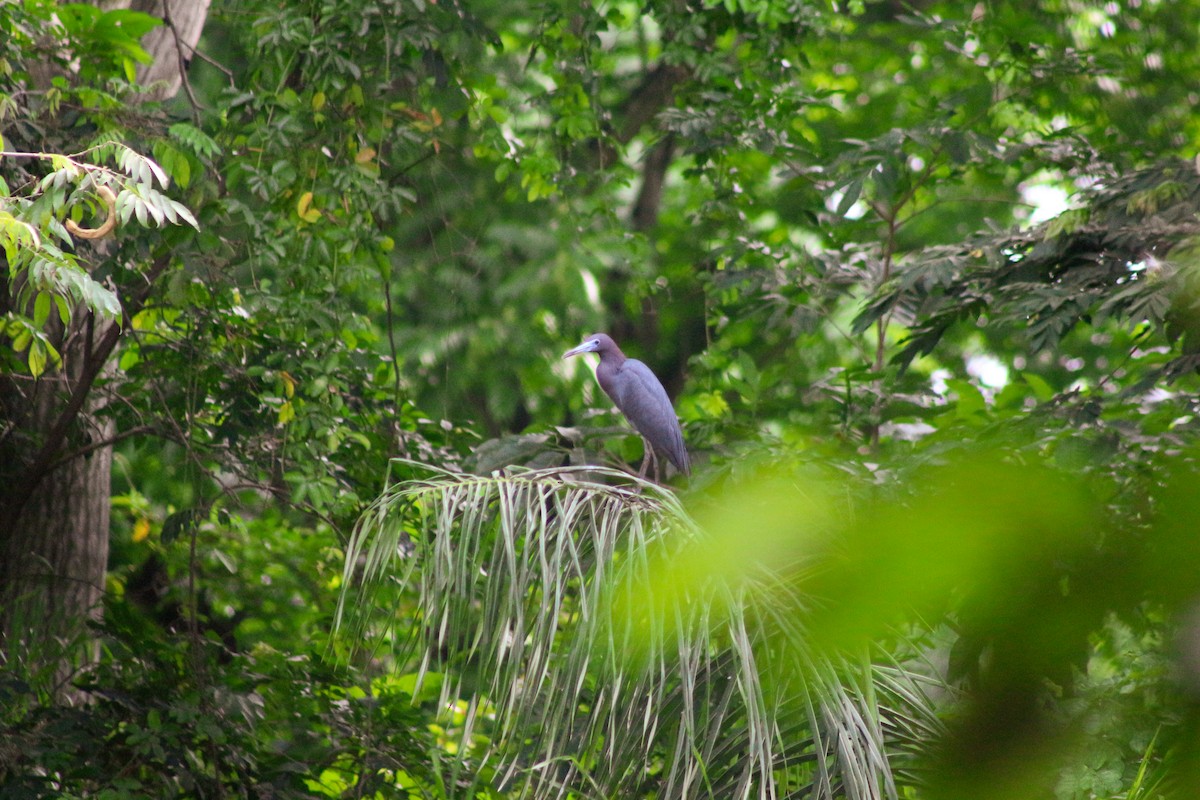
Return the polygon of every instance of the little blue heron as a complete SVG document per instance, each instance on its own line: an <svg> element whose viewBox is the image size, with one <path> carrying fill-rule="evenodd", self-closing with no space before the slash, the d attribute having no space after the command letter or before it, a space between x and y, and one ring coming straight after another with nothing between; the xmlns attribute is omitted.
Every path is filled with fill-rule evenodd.
<svg viewBox="0 0 1200 800"><path fill-rule="evenodd" d="M601 332L590 336L581 344L565 353L563 359L584 353L595 352L601 357L596 372L597 379L602 389L647 442L646 459L652 459L654 450L662 451L677 470L685 475L690 475L689 457L684 443L681 428L665 389L649 367L639 360L626 357L611 337Z"/></svg>

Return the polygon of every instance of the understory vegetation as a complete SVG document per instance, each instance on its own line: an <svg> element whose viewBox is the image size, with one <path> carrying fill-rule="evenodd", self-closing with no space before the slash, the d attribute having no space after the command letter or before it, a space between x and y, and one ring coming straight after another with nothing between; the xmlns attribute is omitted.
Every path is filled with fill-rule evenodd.
<svg viewBox="0 0 1200 800"><path fill-rule="evenodd" d="M175 1L163 19L113 4L0 4L0 794L6 798L814 798L822 800L1151 800L1200 796L1200 116L1200 7L1165 0L1001 2L714 0L591 3L425 0ZM561 354L598 330L653 368L674 400L695 471L658 484L636 475L645 446L599 389L588 363ZM187 67L177 88L149 69L164 62ZM200 16L194 53L183 22Z"/></svg>

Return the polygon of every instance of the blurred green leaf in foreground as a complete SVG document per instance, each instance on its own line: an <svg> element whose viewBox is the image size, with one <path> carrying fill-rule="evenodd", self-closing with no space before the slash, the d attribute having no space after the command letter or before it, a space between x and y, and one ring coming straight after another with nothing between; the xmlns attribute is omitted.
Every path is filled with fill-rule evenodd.
<svg viewBox="0 0 1200 800"><path fill-rule="evenodd" d="M638 586L617 587L617 618L646 628L630 640L645 641L651 629L666 625L671 612L705 597L743 598L745 587L774 587L778 607L797 615L785 626L751 615L767 635L749 637L776 657L758 659L769 694L792 694L807 678L803 663L852 663L857 654L896 657L907 670L931 669L948 690L937 702L946 730L922 748L915 769L930 798L1133 797L1200 797L1200 757L1195 700L1200 684L1200 536L1200 490L1191 453L1176 454L1137 497L1075 470L1056 468L1016 449L990 450L912 472L899 486L875 487L854 497L835 481L771 468L690 503L702 533L679 547L665 546ZM1120 750L1145 753L1136 774L1121 776ZM652 605L659 619L629 613L621 604Z"/></svg>

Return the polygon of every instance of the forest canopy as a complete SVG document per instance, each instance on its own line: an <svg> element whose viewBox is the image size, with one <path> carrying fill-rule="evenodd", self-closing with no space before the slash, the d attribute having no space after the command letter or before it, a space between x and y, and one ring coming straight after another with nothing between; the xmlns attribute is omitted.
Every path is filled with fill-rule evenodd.
<svg viewBox="0 0 1200 800"><path fill-rule="evenodd" d="M328 797L1193 798L1200 787L1197 452L1200 354L1200 7L1167 0L997 2L737 0L566 3L478 0L344 0L61 3L28 0L0 5L0 785L19 797ZM599 388L590 363L561 354L601 330L661 378L682 425L694 473L659 484L636 476L646 445Z"/></svg>

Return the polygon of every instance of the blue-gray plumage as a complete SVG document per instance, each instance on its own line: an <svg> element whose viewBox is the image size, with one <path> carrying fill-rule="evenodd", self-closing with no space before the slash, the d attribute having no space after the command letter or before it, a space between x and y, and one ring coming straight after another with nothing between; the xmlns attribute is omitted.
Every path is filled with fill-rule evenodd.
<svg viewBox="0 0 1200 800"><path fill-rule="evenodd" d="M683 475L690 475L690 463L681 428L665 389L649 367L639 360L627 358L609 335L598 333L590 336L580 345L565 353L563 358L594 351L601 357L595 374L600 386L634 427L654 449L663 453Z"/></svg>

